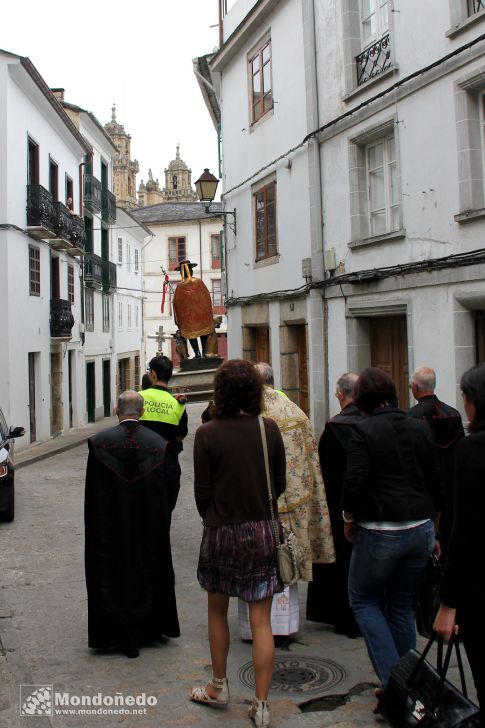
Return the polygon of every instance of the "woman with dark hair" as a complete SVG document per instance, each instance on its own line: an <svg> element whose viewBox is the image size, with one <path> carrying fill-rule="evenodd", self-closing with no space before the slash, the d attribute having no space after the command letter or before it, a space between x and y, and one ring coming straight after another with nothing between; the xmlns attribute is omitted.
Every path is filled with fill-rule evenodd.
<svg viewBox="0 0 485 728"><path fill-rule="evenodd" d="M457 631L463 641L473 676L482 713L485 708L485 633L483 627L483 616L485 612L485 543L482 532L485 507L485 363L466 371L460 382L465 411L469 421L469 436L460 440L456 447L456 482L460 496L454 503L454 521L445 568L440 607L434 626L436 632L448 641L453 631Z"/></svg>
<svg viewBox="0 0 485 728"><path fill-rule="evenodd" d="M226 705L230 700L226 672L230 638L227 617L229 597L236 596L248 602L251 630L256 693L248 714L258 726L269 726L268 692L271 682L274 658L274 643L271 629L270 614L273 593L284 591L276 564L276 542L273 532L259 415L261 410L263 382L253 363L243 360L229 360L217 370L214 382L214 402L211 408L212 420L200 426L196 432L194 446L195 497L198 510L204 524L197 574L199 582L208 595L208 627L213 676L205 686L192 688L191 697L194 701L214 705ZM286 486L286 465L283 441L278 427L272 419L263 418L274 504Z"/></svg>
<svg viewBox="0 0 485 728"><path fill-rule="evenodd" d="M433 520L440 508L441 496L435 450L428 423L407 417L397 406L396 388L390 376L378 368L368 368L361 373L354 388L354 403L369 416L354 425L348 446L346 475L344 481L343 512L345 538L354 543L349 572L349 596L351 606L365 640L369 655L382 687L387 684L392 666L410 649L415 648L416 638L413 604L419 580L427 560L436 545Z"/></svg>

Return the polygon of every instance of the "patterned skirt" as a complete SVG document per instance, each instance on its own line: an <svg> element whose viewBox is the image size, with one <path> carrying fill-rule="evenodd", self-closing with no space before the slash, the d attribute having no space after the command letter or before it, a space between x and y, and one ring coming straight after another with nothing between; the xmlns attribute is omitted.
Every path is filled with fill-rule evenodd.
<svg viewBox="0 0 485 728"><path fill-rule="evenodd" d="M252 521L238 524L230 524L217 527L205 526L201 543L197 575L198 580L203 589L211 593L221 593L240 598L248 602L258 601L271 596L284 588L279 576L276 559L276 544L270 521Z"/></svg>

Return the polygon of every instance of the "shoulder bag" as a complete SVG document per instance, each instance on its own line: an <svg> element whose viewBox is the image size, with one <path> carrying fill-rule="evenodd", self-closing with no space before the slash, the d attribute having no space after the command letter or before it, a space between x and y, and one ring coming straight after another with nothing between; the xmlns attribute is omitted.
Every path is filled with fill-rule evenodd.
<svg viewBox="0 0 485 728"><path fill-rule="evenodd" d="M281 580L285 586L290 586L298 581L300 576L299 561L299 547L295 536L292 531L285 528L275 517L274 500L271 485L267 444L266 435L263 418L258 416L261 434L266 475L271 516L271 524L275 539L278 570Z"/></svg>
<svg viewBox="0 0 485 728"><path fill-rule="evenodd" d="M409 728L418 726L422 728L477 728L482 725L479 717L479 708L468 699L464 672L457 635L453 635L449 643L443 663L438 653L438 665L436 669L425 659L436 637L434 633L421 655L413 649L407 652L391 670L391 676L378 705L378 711L390 724L393 728ZM453 648L455 649L462 688L462 692L453 685L446 678Z"/></svg>

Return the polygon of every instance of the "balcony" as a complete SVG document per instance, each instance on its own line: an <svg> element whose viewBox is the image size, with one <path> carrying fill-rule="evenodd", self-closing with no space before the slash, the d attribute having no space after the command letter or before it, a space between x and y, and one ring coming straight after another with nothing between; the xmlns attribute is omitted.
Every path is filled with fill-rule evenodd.
<svg viewBox="0 0 485 728"><path fill-rule="evenodd" d="M50 326L51 338L66 340L70 340L72 337L72 328L74 324L74 317L71 311L71 304L69 301L60 299L51 299L50 304Z"/></svg>
<svg viewBox="0 0 485 728"><path fill-rule="evenodd" d="M376 77L391 67L391 50L389 33L386 33L382 38L359 54L356 58L357 70L357 85L361 85L373 78Z"/></svg>
<svg viewBox="0 0 485 728"><path fill-rule="evenodd" d="M103 261L103 290L107 293L111 293L115 291L117 286L117 273L116 264L109 261Z"/></svg>
<svg viewBox="0 0 485 728"><path fill-rule="evenodd" d="M47 239L51 239L56 237L57 212L50 192L40 185L27 185L27 230L30 235L40 240Z"/></svg>
<svg viewBox="0 0 485 728"><path fill-rule="evenodd" d="M70 235L71 242L74 247L69 251L71 255L80 255L84 252L86 240L85 224L83 219L76 215L71 215L71 237Z"/></svg>
<svg viewBox="0 0 485 728"><path fill-rule="evenodd" d="M102 190L102 220L111 224L116 223L116 197L113 193L106 189Z"/></svg>
<svg viewBox="0 0 485 728"><path fill-rule="evenodd" d="M102 258L93 253L89 252L85 254L83 261L84 265L84 282L86 286L98 289L99 291L103 286L104 278L103 274L104 264Z"/></svg>
<svg viewBox="0 0 485 728"><path fill-rule="evenodd" d="M84 174L83 183L83 198L86 209L96 212L102 211L102 191L101 182L91 174Z"/></svg>

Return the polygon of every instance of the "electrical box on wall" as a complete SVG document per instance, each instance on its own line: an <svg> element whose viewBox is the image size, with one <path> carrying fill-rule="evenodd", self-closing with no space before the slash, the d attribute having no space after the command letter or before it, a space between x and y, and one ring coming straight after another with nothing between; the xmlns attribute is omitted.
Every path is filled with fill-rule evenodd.
<svg viewBox="0 0 485 728"><path fill-rule="evenodd" d="M333 271L337 268L336 261L336 257L335 248L332 247L324 251L324 261L325 269L329 271Z"/></svg>
<svg viewBox="0 0 485 728"><path fill-rule="evenodd" d="M306 278L311 278L312 274L311 262L311 258L304 258L306 259L302 259L302 277L308 279Z"/></svg>

